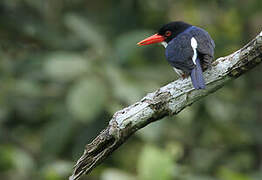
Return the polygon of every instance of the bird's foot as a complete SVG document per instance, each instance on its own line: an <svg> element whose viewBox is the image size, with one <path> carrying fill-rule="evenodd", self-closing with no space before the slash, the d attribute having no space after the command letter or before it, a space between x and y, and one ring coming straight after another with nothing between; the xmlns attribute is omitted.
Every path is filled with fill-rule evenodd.
<svg viewBox="0 0 262 180"><path fill-rule="evenodd" d="M182 79L186 79L189 75L185 74L183 74L181 75Z"/></svg>

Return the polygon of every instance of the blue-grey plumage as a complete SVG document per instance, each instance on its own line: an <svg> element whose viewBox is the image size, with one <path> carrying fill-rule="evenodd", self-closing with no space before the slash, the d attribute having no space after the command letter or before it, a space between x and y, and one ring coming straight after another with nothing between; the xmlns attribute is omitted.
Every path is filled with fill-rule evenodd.
<svg viewBox="0 0 262 180"><path fill-rule="evenodd" d="M166 49L165 53L167 61L173 66L176 72L184 77L190 75L193 85L195 89L205 89L205 82L203 77L203 73L206 69L211 68L211 64L214 57L214 50L215 46L214 42L208 33L208 32L203 29L186 23L181 21L176 21L166 24L159 29L158 33L138 43L139 46L146 45L157 43L162 43Z"/></svg>
<svg viewBox="0 0 262 180"><path fill-rule="evenodd" d="M193 70L192 70L190 75L192 83L195 89L205 89L206 85L205 87L205 81L203 76L203 72L201 67L199 58L197 58L196 61L196 65Z"/></svg>
<svg viewBox="0 0 262 180"><path fill-rule="evenodd" d="M191 71L194 69L195 65L193 61L192 62L192 58L194 55L194 50L191 45L191 41L194 37L197 42L197 55L200 60L200 61L204 59L205 56L206 60L202 62L204 69L207 69L210 65L214 55L214 43L212 39L210 37L207 32L200 28L194 26L190 26L184 31L179 34L171 40L168 43L167 47L165 52L167 60L172 66L183 71L186 75L190 75Z"/></svg>
<svg viewBox="0 0 262 180"><path fill-rule="evenodd" d="M206 31L198 27L191 26L186 28L183 32L181 32L173 38L167 43L166 50L165 52L167 60L171 65L177 69L181 70L184 74L184 76L190 75L193 85L195 89L205 89L205 83L203 75L203 69L205 70L210 67L214 54L214 49L215 45L213 41L209 35Z"/></svg>

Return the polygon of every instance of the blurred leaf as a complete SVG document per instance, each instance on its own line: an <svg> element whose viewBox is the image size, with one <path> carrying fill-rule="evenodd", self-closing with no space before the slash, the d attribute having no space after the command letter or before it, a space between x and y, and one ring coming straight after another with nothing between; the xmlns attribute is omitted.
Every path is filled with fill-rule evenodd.
<svg viewBox="0 0 262 180"><path fill-rule="evenodd" d="M171 180L172 178L172 173L174 165L173 164L171 155L164 151L152 146L146 145L148 146L145 146L142 152L141 152L137 168L138 174L140 180Z"/></svg>
<svg viewBox="0 0 262 180"><path fill-rule="evenodd" d="M240 153L235 153L229 157L225 160L224 166L226 166L232 169L240 169L244 171L245 170L249 170L250 166L251 168L253 163L254 164L255 161L254 156L246 152L238 152Z"/></svg>
<svg viewBox="0 0 262 180"><path fill-rule="evenodd" d="M210 169L208 168L212 167L212 163L213 164L218 160L222 153L222 151L218 149L212 149L212 150L204 148L199 148L195 147L192 151L191 158L191 163L193 168L200 172L207 173ZM203 158L204 157L206 158Z"/></svg>
<svg viewBox="0 0 262 180"><path fill-rule="evenodd" d="M9 147L11 146L0 145L0 172L3 172L8 170L12 168L14 165L12 159L13 161L13 148Z"/></svg>
<svg viewBox="0 0 262 180"><path fill-rule="evenodd" d="M183 157L184 153L184 151L182 143L171 141L173 142L170 142L168 143L166 149L167 147L167 152L169 152L172 157L172 159L177 160L178 160Z"/></svg>
<svg viewBox="0 0 262 180"><path fill-rule="evenodd" d="M15 85L16 87L15 89L17 94L19 95L26 96L30 96L28 97L34 96L32 97L41 95L42 90L38 83L33 82L32 80L26 79L20 79L22 80L17 80Z"/></svg>
<svg viewBox="0 0 262 180"><path fill-rule="evenodd" d="M191 174L189 175L185 175L187 176L183 177L183 180L219 180L213 177L201 175L195 174Z"/></svg>
<svg viewBox="0 0 262 180"><path fill-rule="evenodd" d="M89 70L89 65L87 61L80 56L75 54L63 52L57 52L48 56L46 61L44 65L44 70L49 77L60 81L68 81L73 80Z"/></svg>
<svg viewBox="0 0 262 180"><path fill-rule="evenodd" d="M81 80L75 84L69 92L68 96L67 97L67 105L71 113L78 119L83 121L88 122L92 121L102 110L104 106L107 96L106 97L107 92L105 86L100 79L96 78L92 78L90 77L89 79L85 79Z"/></svg>
<svg viewBox="0 0 262 180"><path fill-rule="evenodd" d="M43 159L47 159L51 157L55 157L58 153L62 152L63 149L68 142L71 134L74 129L74 122L70 119L64 115L64 118L63 116L54 120L48 124L48 125L45 129L44 133L43 134L43 140L42 147Z"/></svg>
<svg viewBox="0 0 262 180"><path fill-rule="evenodd" d="M252 180L252 178L250 178L246 175L242 173L238 172L235 172L229 169L223 168L221 168L219 172L219 176L221 180Z"/></svg>
<svg viewBox="0 0 262 180"><path fill-rule="evenodd" d="M112 89L115 97L116 98L122 102L126 102L129 104L133 103L142 97L144 94L143 92L140 84L130 77L126 76L126 74L119 69L113 66L110 65L106 67L106 73L109 80L112 85Z"/></svg>
<svg viewBox="0 0 262 180"><path fill-rule="evenodd" d="M2 107L1 105L0 107L0 129L1 127L1 126L4 121L8 121L8 117L7 119L8 116L9 111L8 113L9 109L10 110L7 106Z"/></svg>
<svg viewBox="0 0 262 180"><path fill-rule="evenodd" d="M97 26L86 19L80 16L78 16L74 14L67 14L65 17L65 23L69 29L70 29L78 36L80 40L85 42L88 46L89 45L95 49L101 54L105 53L108 47L107 46L106 37L105 39L104 33L100 32L99 28Z"/></svg>
<svg viewBox="0 0 262 180"><path fill-rule="evenodd" d="M139 131L138 130L137 135L139 135L144 141L149 142L156 142L161 138L162 132L164 129L164 124L165 122L161 120L161 121L156 122L145 127Z"/></svg>
<svg viewBox="0 0 262 180"><path fill-rule="evenodd" d="M45 167L43 168L43 172L42 172L44 175L46 180L63 180L65 176L66 177L69 176L72 170L72 165L74 165L70 162L64 161L56 161L54 162L49 164Z"/></svg>
<svg viewBox="0 0 262 180"><path fill-rule="evenodd" d="M119 170L115 169L108 169L104 170L101 176L101 180L135 180L136 178L131 175L128 174Z"/></svg>
<svg viewBox="0 0 262 180"><path fill-rule="evenodd" d="M261 180L262 178L262 173L259 171L257 171L253 173L252 176L252 180Z"/></svg>
<svg viewBox="0 0 262 180"><path fill-rule="evenodd" d="M195 110L192 108L187 108L185 109L178 114L177 116L179 123L186 125L190 125L192 122L195 116Z"/></svg>
<svg viewBox="0 0 262 180"><path fill-rule="evenodd" d="M236 114L233 112L237 112L235 110L235 107L231 104L230 104L222 99L214 98L211 97L206 103L206 107L211 115L213 119L213 120L220 121L228 121L232 119L232 117Z"/></svg>
<svg viewBox="0 0 262 180"><path fill-rule="evenodd" d="M33 158L29 153L24 151L20 149L14 149L12 152L12 159L14 167L14 169L15 173L12 173L12 179L25 179L25 180L29 178L32 172L35 171L36 166Z"/></svg>
<svg viewBox="0 0 262 180"><path fill-rule="evenodd" d="M139 31L135 31L127 32L117 38L115 43L116 45L116 52L121 62L122 63L126 62L126 61L134 59L133 56L134 55L138 56L136 55L140 52L142 52L142 48L138 48L137 43L146 37L147 34L148 36L152 35L152 31L146 30L141 30Z"/></svg>

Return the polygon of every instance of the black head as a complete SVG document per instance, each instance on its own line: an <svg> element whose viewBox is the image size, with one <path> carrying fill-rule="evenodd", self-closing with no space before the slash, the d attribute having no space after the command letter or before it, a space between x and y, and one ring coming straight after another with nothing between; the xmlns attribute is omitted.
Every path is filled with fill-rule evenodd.
<svg viewBox="0 0 262 180"><path fill-rule="evenodd" d="M159 30L157 34L162 36L166 39L165 40L167 43L179 34L186 30L188 28L192 26L192 25L186 23L181 21L173 21L175 22L171 22L162 26Z"/></svg>
<svg viewBox="0 0 262 180"><path fill-rule="evenodd" d="M151 44L164 42L164 41L168 43L170 41L179 34L186 30L188 28L192 26L192 25L186 23L181 21L175 21L164 25L159 29L158 33L151 36L137 43L137 45L142 46Z"/></svg>

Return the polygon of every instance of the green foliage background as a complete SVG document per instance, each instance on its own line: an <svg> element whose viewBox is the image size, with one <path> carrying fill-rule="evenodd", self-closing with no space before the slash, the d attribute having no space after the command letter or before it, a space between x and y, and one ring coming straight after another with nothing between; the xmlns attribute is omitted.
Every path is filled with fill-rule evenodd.
<svg viewBox="0 0 262 180"><path fill-rule="evenodd" d="M101 0L97 1L85 0L1 0L0 5L0 179L11 180L60 180L65 179L70 175L73 165L83 152L84 145L92 140L107 124L114 112L137 101L146 94L176 79L176 75L166 61L163 48L156 45L138 48L135 43L154 33L161 25L174 20L182 20L207 29L216 42L216 57L225 56L241 47L262 30L262 0L182 0ZM91 180L223 180L262 180L262 70L261 65L250 73L227 85L223 89L186 109L177 116L168 118L150 125L139 132L87 177L81 178Z"/></svg>

